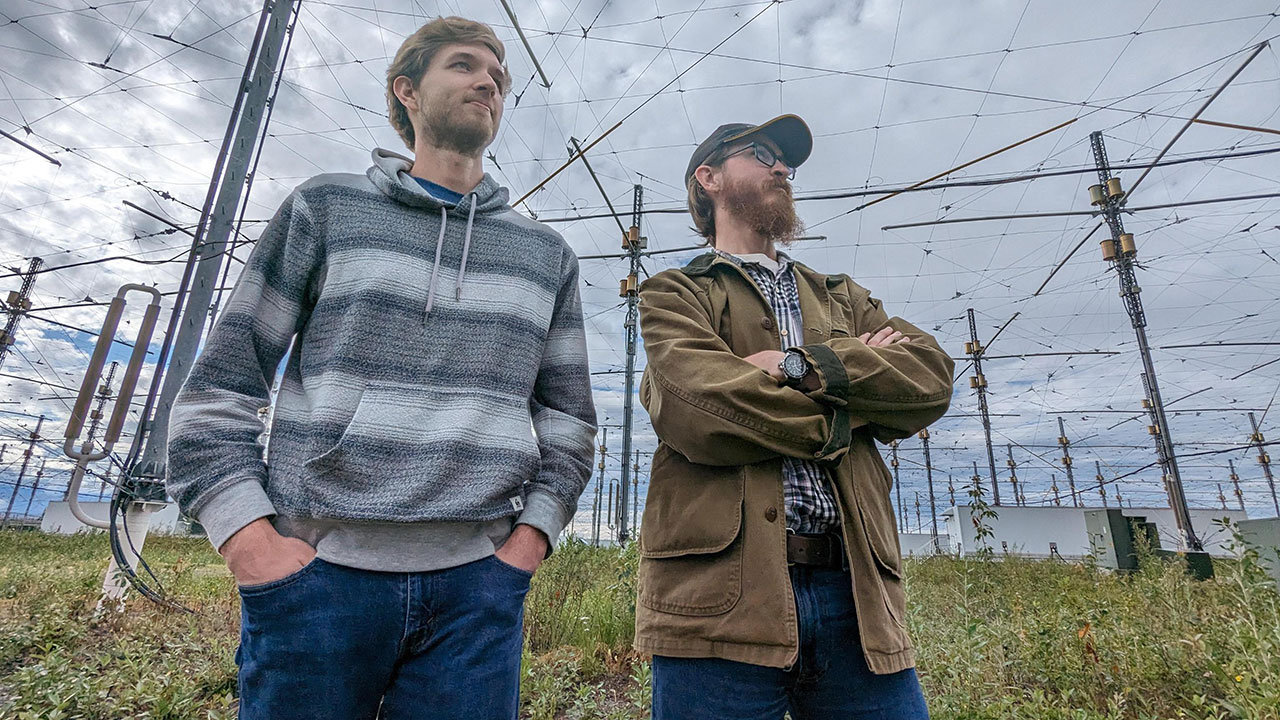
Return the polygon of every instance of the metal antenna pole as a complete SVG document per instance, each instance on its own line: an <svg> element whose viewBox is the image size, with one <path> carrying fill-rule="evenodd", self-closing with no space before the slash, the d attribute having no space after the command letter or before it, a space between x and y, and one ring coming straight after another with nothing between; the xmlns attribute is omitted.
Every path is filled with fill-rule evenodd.
<svg viewBox="0 0 1280 720"><path fill-rule="evenodd" d="M143 422L130 453L131 459L143 443L137 462L129 468L135 496L140 500L163 500L169 417L178 392L185 381L199 349L218 277L246 180L246 173L256 145L264 136L263 120L273 77L283 63L282 50L290 20L299 0L266 0L257 35L251 49L237 103L229 122L224 154L212 179L205 209L193 243L190 265L190 290L185 302L176 300L166 339L173 342L173 352L166 367L155 372L156 381L162 381L154 414L148 421L155 392L155 380L144 407Z"/></svg>
<svg viewBox="0 0 1280 720"><path fill-rule="evenodd" d="M922 441L924 453L929 503L931 511L931 533L935 541L936 548L937 528L936 506L929 442L930 435L927 428L920 431L919 436Z"/></svg>
<svg viewBox="0 0 1280 720"><path fill-rule="evenodd" d="M906 531L906 515L905 508L902 503L898 451L899 442L895 440L890 443L891 453L891 466L893 470L895 491L898 511L897 513L899 524L901 531Z"/></svg>
<svg viewBox="0 0 1280 720"><path fill-rule="evenodd" d="M598 466L599 474L597 482L596 495L593 510L593 545L599 546L601 521L606 508L603 504L604 496L604 485L606 481L607 436L608 428L602 428L601 433L600 458Z"/></svg>
<svg viewBox="0 0 1280 720"><path fill-rule="evenodd" d="M1095 461L1096 479L1098 486L1099 493L1101 497L1102 504L1104 508L1108 507L1107 494L1105 487L1105 480L1101 472L1100 463L1099 461Z"/></svg>
<svg viewBox="0 0 1280 720"><path fill-rule="evenodd" d="M978 338L975 317L973 308L967 308L967 314L971 337L970 341L965 344L965 349L972 359L975 374L970 377L971 388L977 391L981 418L984 430L993 492L993 504L997 506L1001 505L1001 499L995 467L994 455L992 446L991 429L987 396L987 381L981 367L981 357L985 349L981 344Z"/></svg>
<svg viewBox="0 0 1280 720"><path fill-rule="evenodd" d="M620 295L626 300L627 310L624 326L626 338L626 357L623 440L621 486L623 490L619 511L620 519L617 536L619 544L625 544L629 538L627 523L627 489L630 479L628 462L632 452L636 350L638 330L638 278L640 270L641 251L647 246L647 239L641 235L640 228L643 204L643 187L637 183L634 188L632 225L622 239L623 247L630 259L630 270L628 276L621 282Z"/></svg>
<svg viewBox="0 0 1280 720"><path fill-rule="evenodd" d="M1234 489L1234 493L1241 511L1245 511L1245 506L1242 492L1239 481L1239 477L1235 470L1233 460L1229 459L1230 477Z"/></svg>
<svg viewBox="0 0 1280 720"><path fill-rule="evenodd" d="M6 509L3 520L0 524L0 529L7 528L13 507L34 450L35 444L40 438L40 433L45 417L41 415L34 430L30 434L26 448L23 454L23 459L18 476Z"/></svg>
<svg viewBox="0 0 1280 720"><path fill-rule="evenodd" d="M1064 420L1060 415L1058 419L1060 434L1058 441L1063 451L1063 456L1061 460L1066 472L1073 506L1080 507L1081 503L1077 493L1072 464L1072 459L1069 453L1070 445L1065 433Z"/></svg>
<svg viewBox="0 0 1280 720"><path fill-rule="evenodd" d="M922 525L920 509L920 501L919 492L915 491L914 495L915 497L915 511L917 524L916 527L918 533L922 529Z"/></svg>
<svg viewBox="0 0 1280 720"><path fill-rule="evenodd" d="M1258 452L1257 459L1263 470L1275 507L1278 516L1280 516L1280 502L1277 498L1276 488L1272 472L1269 455L1265 450L1263 435L1260 431L1254 413L1250 412L1249 417L1253 432L1250 437L1251 444L1255 446Z"/></svg>
<svg viewBox="0 0 1280 720"><path fill-rule="evenodd" d="M1110 231L1110 237L1101 241L1102 257L1115 268L1124 305L1135 334L1143 366L1142 380L1146 393L1143 403L1151 418L1150 433L1155 439L1158 460L1164 474L1164 482L1171 507L1188 549L1198 552L1203 550L1203 545L1193 527L1168 423L1145 330L1147 322L1136 278L1136 245L1133 235L1125 232L1121 218L1121 211L1126 195L1122 188L1120 179L1111 175L1102 133L1097 130L1089 135L1100 183L1089 188L1092 203L1100 207Z"/></svg>
<svg viewBox="0 0 1280 720"><path fill-rule="evenodd" d="M47 458L42 458L39 467L36 471L31 491L23 513L23 519L29 518L31 509L35 495L38 491L41 480L44 474Z"/></svg>
<svg viewBox="0 0 1280 720"><path fill-rule="evenodd" d="M616 484L616 480L610 479L608 487L608 495L607 506L609 510L607 517L606 525L608 529L614 529L616 525L616 508L614 496L614 492Z"/></svg>
<svg viewBox="0 0 1280 720"><path fill-rule="evenodd" d="M1011 486L1014 494L1014 504L1020 506L1024 504L1019 488L1019 482L1016 473L1017 465L1012 454L1012 443L1007 444L1008 459L1006 463L1009 469Z"/></svg>
<svg viewBox="0 0 1280 720"><path fill-rule="evenodd" d="M119 365L119 362L111 362L106 377L99 389L97 397L98 403L90 415L91 421L87 433L86 442L92 444L95 439L101 420L104 416L104 406L111 396L111 384ZM70 483L62 499L67 500L71 489ZM99 499L103 493L100 486Z"/></svg>
<svg viewBox="0 0 1280 720"><path fill-rule="evenodd" d="M6 302L6 310L8 317L5 327L0 332L0 366L2 366L9 349L16 341L16 331L21 318L33 307L29 296L37 274L43 263L41 258L36 257L31 259L24 277L20 290L9 292Z"/></svg>

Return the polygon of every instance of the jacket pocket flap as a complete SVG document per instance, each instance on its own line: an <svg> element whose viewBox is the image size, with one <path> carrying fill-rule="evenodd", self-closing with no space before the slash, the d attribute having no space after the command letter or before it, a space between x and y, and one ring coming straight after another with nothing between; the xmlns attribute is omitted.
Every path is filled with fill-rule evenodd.
<svg viewBox="0 0 1280 720"><path fill-rule="evenodd" d="M650 486L643 518L640 542L640 555L647 558L666 558L687 555L713 554L725 550L739 535L742 523L745 474L742 466L725 467L701 465L690 462L664 445L660 445L653 462Z"/></svg>

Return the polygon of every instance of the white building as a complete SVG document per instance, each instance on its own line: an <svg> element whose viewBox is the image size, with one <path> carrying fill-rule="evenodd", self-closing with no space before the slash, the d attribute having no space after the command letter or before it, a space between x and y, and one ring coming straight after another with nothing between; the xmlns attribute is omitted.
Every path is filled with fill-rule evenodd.
<svg viewBox="0 0 1280 720"><path fill-rule="evenodd" d="M66 501L49 502L43 515L40 527L42 532L54 534L73 534L85 532L106 532L99 529L86 526L74 517ZM152 514L149 532L164 535L191 535L188 523L182 519L175 503L166 503L162 509ZM110 503L81 501L80 508L92 519L105 519L109 516Z"/></svg>
<svg viewBox="0 0 1280 720"><path fill-rule="evenodd" d="M1084 512L1101 508L1062 507L991 506L996 515L985 522L995 535L987 540L997 555L1006 553L1035 558L1050 558L1054 552L1066 559L1078 559L1092 553ZM1228 518L1233 524L1248 518L1242 510L1192 509L1190 513L1194 530L1212 557L1234 557L1225 546L1231 542L1231 534L1213 521ZM978 547L971 506L959 504L942 512L951 551L963 555L973 551ZM1168 550L1185 549L1171 508L1129 508L1123 509L1125 517L1144 517L1158 527L1161 548Z"/></svg>

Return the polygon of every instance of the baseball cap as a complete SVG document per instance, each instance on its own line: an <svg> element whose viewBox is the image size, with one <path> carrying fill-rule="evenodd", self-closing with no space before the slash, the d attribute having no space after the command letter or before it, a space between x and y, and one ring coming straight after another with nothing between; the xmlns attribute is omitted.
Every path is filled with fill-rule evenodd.
<svg viewBox="0 0 1280 720"><path fill-rule="evenodd" d="M790 167L797 168L806 161L812 150L812 135L806 123L799 117L793 114L784 114L759 125L743 123L732 123L721 125L696 148L689 162L684 179L686 183L696 170L721 146L757 134L763 134L774 142L781 152L783 161Z"/></svg>

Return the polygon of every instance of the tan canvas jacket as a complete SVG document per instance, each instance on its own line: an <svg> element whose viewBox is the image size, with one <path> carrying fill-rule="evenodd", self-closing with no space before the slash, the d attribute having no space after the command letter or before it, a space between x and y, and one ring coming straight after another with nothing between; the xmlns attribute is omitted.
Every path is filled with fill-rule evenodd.
<svg viewBox="0 0 1280 720"><path fill-rule="evenodd" d="M681 657L716 657L774 667L790 667L798 656L797 619L785 553L786 535L781 457L811 458L830 468L851 567L858 622L867 663L874 673L890 673L914 666L914 653L905 629L905 600L895 516L889 497L891 477L874 443L908 437L942 416L951 402L953 362L930 335L900 318L888 318L879 301L845 275L826 276L795 263L805 336L803 351L821 378L821 388L808 394L781 384L742 358L781 347L775 316L760 291L739 266L708 252L681 269L665 270L644 283L640 291L640 323L648 361L639 392L661 442L655 454L640 536L640 562L635 645L642 652ZM890 325L912 341L873 349L856 337Z"/></svg>

